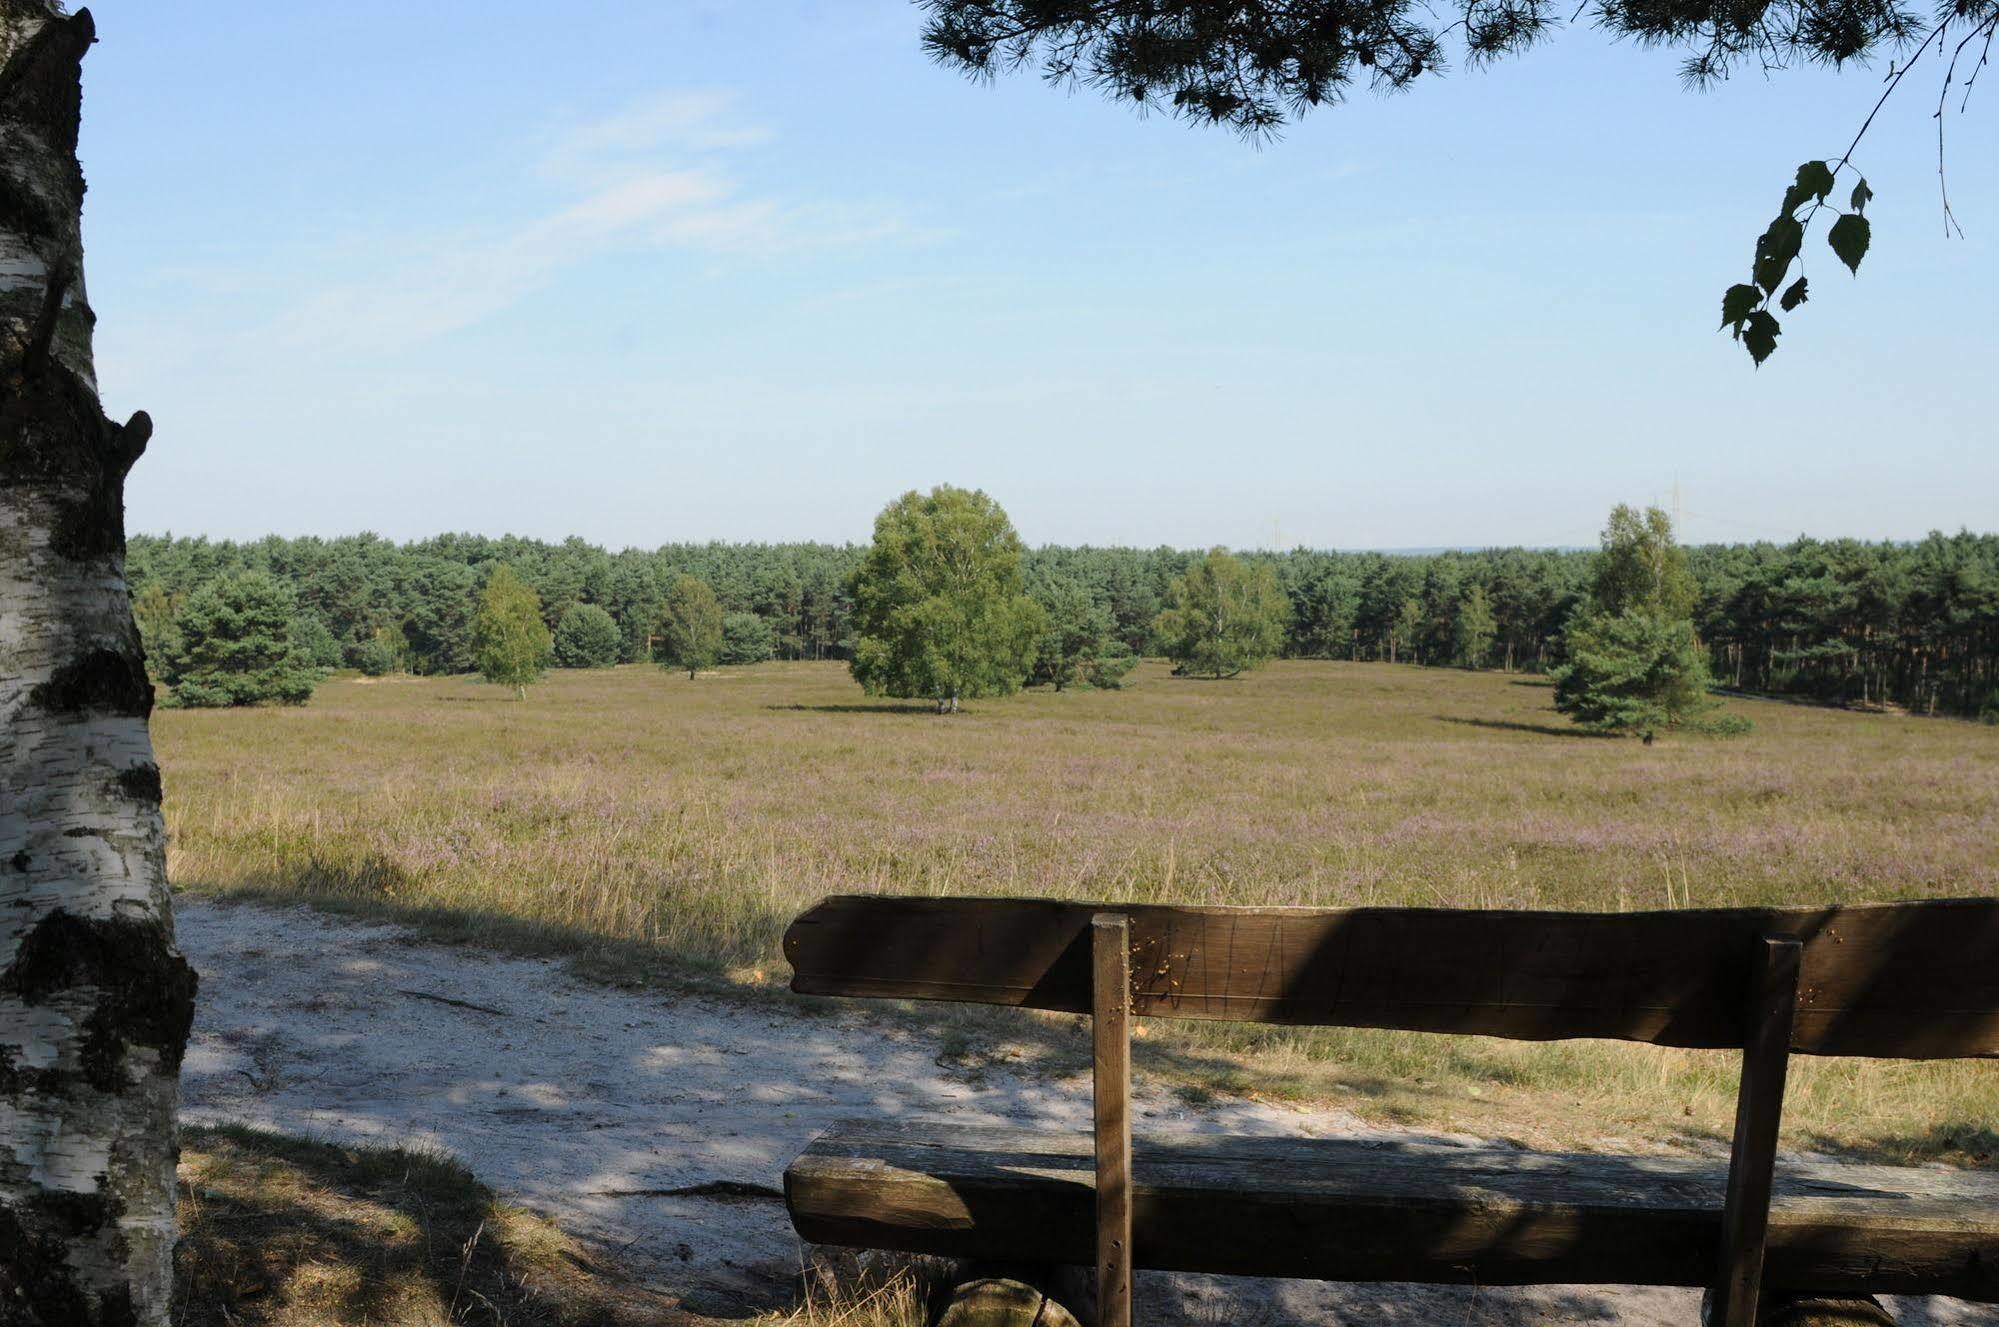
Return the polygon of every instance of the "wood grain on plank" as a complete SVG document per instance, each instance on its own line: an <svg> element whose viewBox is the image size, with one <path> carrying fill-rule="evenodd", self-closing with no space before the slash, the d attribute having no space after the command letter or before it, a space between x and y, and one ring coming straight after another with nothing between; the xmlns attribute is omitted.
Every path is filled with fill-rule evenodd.
<svg viewBox="0 0 1999 1327"><path fill-rule="evenodd" d="M1199 1136L1138 1138L1135 1149L1133 1255L1137 1267L1306 1278L1492 1284L1593 1283L1707 1286L1716 1280L1726 1166L1675 1157L1621 1157L1364 1141ZM831 1129L795 1160L785 1176L788 1201L798 1232L811 1242L939 1254L1088 1265L1094 1250L1093 1152L1090 1135L867 1120ZM1999 1174L1814 1162L1779 1164L1767 1236L1763 1288L1821 1293L1939 1293L1999 1302Z"/></svg>
<svg viewBox="0 0 1999 1327"><path fill-rule="evenodd" d="M1130 927L1124 915L1113 912L1093 919L1093 1097L1096 1203L1095 1263L1098 1289L1096 1327L1130 1327L1132 1316L1132 1168L1130 1004Z"/></svg>
<svg viewBox="0 0 1999 1327"><path fill-rule="evenodd" d="M1744 1053L1722 1223L1720 1271L1715 1288L1715 1312L1708 1327L1756 1327L1768 1221L1800 972L1801 944L1795 939L1762 940L1752 964L1749 1012L1751 1032Z"/></svg>
<svg viewBox="0 0 1999 1327"><path fill-rule="evenodd" d="M1803 973L1791 1049L1802 1053L1902 1058L1999 1056L1999 898L1948 900L1810 910L1746 909L1595 913L1380 908L1314 909L1099 905L1046 900L840 896L824 900L794 921L784 940L797 992L825 995L960 1001L1087 1013L1090 1008L1090 919L1105 910L1125 913L1132 924L1136 1015L1481 1034L1526 1040L1597 1036L1685 1047L1743 1047L1749 956L1762 937L1787 934L1801 941Z"/></svg>

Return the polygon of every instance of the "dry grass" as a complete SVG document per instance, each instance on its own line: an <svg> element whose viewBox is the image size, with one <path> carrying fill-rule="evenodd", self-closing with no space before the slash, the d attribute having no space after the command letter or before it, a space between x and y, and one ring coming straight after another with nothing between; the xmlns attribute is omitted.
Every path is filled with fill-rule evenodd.
<svg viewBox="0 0 1999 1327"><path fill-rule="evenodd" d="M643 1286L620 1271L611 1255L582 1247L542 1217L500 1202L461 1165L441 1154L395 1147L343 1147L255 1129L227 1126L184 1129L178 1178L180 1239L176 1249L175 1327L661 1327L919 1327L950 1266L937 1260L828 1250L814 1263L797 1308L728 1322L682 1311L669 1288Z"/></svg>
<svg viewBox="0 0 1999 1327"><path fill-rule="evenodd" d="M332 681L303 710L160 713L154 726L166 779L172 877L184 888L298 897L400 918L483 943L569 953L616 975L667 965L763 986L783 980L776 942L788 918L826 892L994 893L1241 903L1495 905L1596 908L1840 902L1992 893L1999 879L1999 745L1989 727L1734 701L1758 726L1748 739L1640 744L1579 736L1548 708L1549 690L1534 679L1388 666L1297 662L1226 682L1176 680L1149 664L1125 693L1027 693L950 718L863 698L838 665L772 665L687 679L644 668L555 676L523 702L474 680ZM1352 1032L1158 1025L1146 1042L1148 1064L1193 1091L1240 1090L1339 1100L1384 1117L1555 1141L1714 1139L1725 1129L1733 1078L1731 1057L1589 1043L1541 1046ZM1809 1062L1793 1080L1792 1142L1979 1162L1995 1151L1995 1066Z"/></svg>
<svg viewBox="0 0 1999 1327"><path fill-rule="evenodd" d="M626 1282L541 1218L502 1204L453 1160L403 1149L344 1148L233 1126L185 1130L180 1171L175 1322L178 1327L440 1327L444 1324L522 1327L678 1327L703 1321L675 1311L666 1298Z"/></svg>

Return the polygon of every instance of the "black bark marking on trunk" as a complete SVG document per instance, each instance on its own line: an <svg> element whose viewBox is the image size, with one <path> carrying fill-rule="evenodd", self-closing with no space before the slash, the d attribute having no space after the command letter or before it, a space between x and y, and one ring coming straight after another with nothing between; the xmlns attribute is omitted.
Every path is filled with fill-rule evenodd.
<svg viewBox="0 0 1999 1327"><path fill-rule="evenodd" d="M22 1099L53 1094L67 1089L75 1075L61 1070L46 1068L21 1068L15 1063L12 1052L0 1046L0 1098Z"/></svg>
<svg viewBox="0 0 1999 1327"><path fill-rule="evenodd" d="M92 1309L66 1264L65 1243L90 1238L123 1215L123 1205L113 1196L102 1194L51 1194L38 1197L28 1205L31 1220L25 1225L15 1211L0 1205L0 1320L30 1324L34 1327L132 1327L138 1320L128 1292L120 1286Z"/></svg>
<svg viewBox="0 0 1999 1327"><path fill-rule="evenodd" d="M0 1308L11 1321L65 1326L92 1322L88 1307L65 1262L60 1241L49 1235L36 1236L6 1206L0 1206ZM30 1316L16 1320L15 1315L24 1312Z"/></svg>
<svg viewBox="0 0 1999 1327"><path fill-rule="evenodd" d="M136 649L128 651L97 649L63 665L30 693L30 704L54 714L77 714L92 710L141 717L149 716L154 700L153 688Z"/></svg>
<svg viewBox="0 0 1999 1327"><path fill-rule="evenodd" d="M73 264L64 261L51 271L45 285L42 306L30 331L21 359L23 377L30 377L39 373L46 364L49 350L54 338L66 296L77 275Z"/></svg>
<svg viewBox="0 0 1999 1327"><path fill-rule="evenodd" d="M0 109L10 118L57 131L51 145L70 167L67 183L80 201L86 184L75 152L80 121L81 85L78 70L84 55L95 40L94 19L85 8L66 19L51 20L0 73Z"/></svg>
<svg viewBox="0 0 1999 1327"><path fill-rule="evenodd" d="M148 762L126 768L118 773L113 781L119 793L130 798L157 804L163 801L163 789L160 771L156 764Z"/></svg>
<svg viewBox="0 0 1999 1327"><path fill-rule="evenodd" d="M132 900L159 918L86 919L19 896L21 944L0 974L0 991L30 1006L58 1001L77 1010L76 1046L53 1067L24 1068L14 1052L0 1053L0 1092L64 1128L74 1107L86 1132L106 1124L112 1160L87 1193L66 1192L9 1171L0 1213L0 1324L30 1327L127 1327L165 1321L169 1243L128 1233L120 1222L131 1215L154 1229L172 1212L168 1175L154 1164L170 1158L172 1088L191 1023L197 976L174 950L157 846L159 777L148 756L129 771L113 767L83 724L65 724L51 732L142 837L111 831L106 839L146 897ZM151 421L141 413L121 427L104 416L92 378L90 339L94 318L82 293L80 215L85 183L76 153L81 104L81 61L96 36L87 10L68 17L44 0L0 0L6 33L0 71L0 120L13 153L0 177L0 226L30 264L0 305L0 502L19 509L30 540L9 547L5 560L59 589L53 621L33 623L43 643L82 631L75 654L26 697L27 707L52 716L115 715L144 722L154 699L122 583L124 479L150 438ZM114 590L118 602L107 619L76 588L84 580ZM20 873L54 865L23 850L6 862ZM54 830L84 822L82 811L54 813ZM77 564L75 576L44 566L45 554ZM86 892L94 879L61 879L60 888ZM108 1106L102 1120L81 1113Z"/></svg>
<svg viewBox="0 0 1999 1327"><path fill-rule="evenodd" d="M124 1063L128 1046L143 1046L159 1053L163 1073L178 1072L191 1026L198 979L190 964L168 946L164 927L155 921L82 918L61 910L50 913L25 936L13 961L0 975L0 990L15 994L28 1006L39 1004L56 995L81 988L99 990L98 1004L85 1020L80 1055L82 1076L94 1087L109 1094L124 1090Z"/></svg>
<svg viewBox="0 0 1999 1327"><path fill-rule="evenodd" d="M44 198L9 175L0 172L0 230L10 230L23 235L46 235L59 231L63 223L61 213L50 206Z"/></svg>

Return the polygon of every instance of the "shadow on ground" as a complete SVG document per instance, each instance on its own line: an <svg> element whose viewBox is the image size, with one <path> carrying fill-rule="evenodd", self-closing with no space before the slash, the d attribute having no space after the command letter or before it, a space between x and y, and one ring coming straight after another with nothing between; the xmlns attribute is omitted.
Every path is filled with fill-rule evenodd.
<svg viewBox="0 0 1999 1327"><path fill-rule="evenodd" d="M1436 721L1480 728L1524 733L1556 737L1604 740L1605 735L1573 727L1564 727L1548 724L1445 715L1435 715Z"/></svg>
<svg viewBox="0 0 1999 1327"><path fill-rule="evenodd" d="M306 912L192 905L181 913L181 942L205 979L183 1077L184 1118L193 1124L250 1125L330 1142L333 1148L218 1130L248 1181L188 1176L194 1224L213 1233L188 1253L189 1302L226 1308L183 1323L326 1327L335 1322L598 1323L617 1317L555 1316L538 1289L570 1273L601 1283L611 1266L690 1313L735 1318L797 1309L802 1255L777 1188L784 1165L818 1132L846 1118L933 1119L1082 1131L1090 1121L1085 1039L1076 1020L1023 1018L959 1023L862 1015L850 1004L829 1017L803 1018L794 999L717 1000L686 989L629 990L575 980L555 965L429 944L402 930L331 922ZM1591 1321L1661 1327L1692 1320L1697 1296L1674 1290L1543 1287L1529 1292L1163 1277L1147 1279L1155 1323L1341 1322L1506 1324ZM1365 1126L1340 1114L1224 1097L1199 1105L1147 1085L1135 1103L1139 1128L1295 1136L1414 1136ZM1145 1045L1139 1056L1161 1074L1242 1072L1225 1050ZM274 1316L262 1306L313 1293L328 1305L319 1318ZM439 1153L465 1158L483 1182L567 1232L499 1203ZM548 1308L491 1315L460 1291L459 1277L486 1300ZM1348 1084L1355 1092L1408 1090L1385 1081ZM530 1222L525 1237L502 1238L510 1218ZM1936 1323L1990 1322L1956 1315Z"/></svg>
<svg viewBox="0 0 1999 1327"><path fill-rule="evenodd" d="M940 715L933 703L917 704L885 703L770 704L765 706L766 710L777 712L799 712L831 714L903 715L908 716L949 717Z"/></svg>
<svg viewBox="0 0 1999 1327"><path fill-rule="evenodd" d="M174 1322L181 1327L305 1327L366 1322L384 1327L424 1327L441 1323L528 1327L634 1327L685 1323L660 1296L618 1280L542 1219L503 1205L461 1165L440 1153L421 1149L344 1147L238 1126L185 1129L182 1138Z"/></svg>

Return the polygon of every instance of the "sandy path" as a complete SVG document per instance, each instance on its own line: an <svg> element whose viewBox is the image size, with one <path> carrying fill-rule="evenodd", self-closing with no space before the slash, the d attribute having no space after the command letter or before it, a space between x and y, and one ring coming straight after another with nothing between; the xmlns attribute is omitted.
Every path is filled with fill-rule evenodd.
<svg viewBox="0 0 1999 1327"><path fill-rule="evenodd" d="M976 1122L1087 1128L1086 1087L987 1068L975 1077L939 1065L934 1045L856 1013L810 1017L782 1008L604 988L572 979L559 964L428 943L405 931L288 910L219 905L183 898L178 906L181 943L203 976L200 1005L183 1076L184 1118L195 1123L244 1122L339 1142L425 1143L449 1150L509 1199L547 1213L575 1234L617 1250L639 1274L681 1294L689 1309L726 1316L789 1303L801 1256L780 1201L755 1196L677 1197L659 1192L718 1181L775 1187L785 1163L820 1128L851 1115L946 1116ZM1662 1288L1550 1287L1513 1291L1146 1276L1146 1322L1440 1323L1592 1322L1694 1327L1699 1296ZM1344 1114L1229 1101L1196 1111L1159 1092L1141 1092L1140 1117L1152 1126L1332 1137L1382 1133ZM1912 1299L1899 1306L1906 1327L1999 1327L1999 1310ZM428 994L504 1012L441 1003Z"/></svg>

